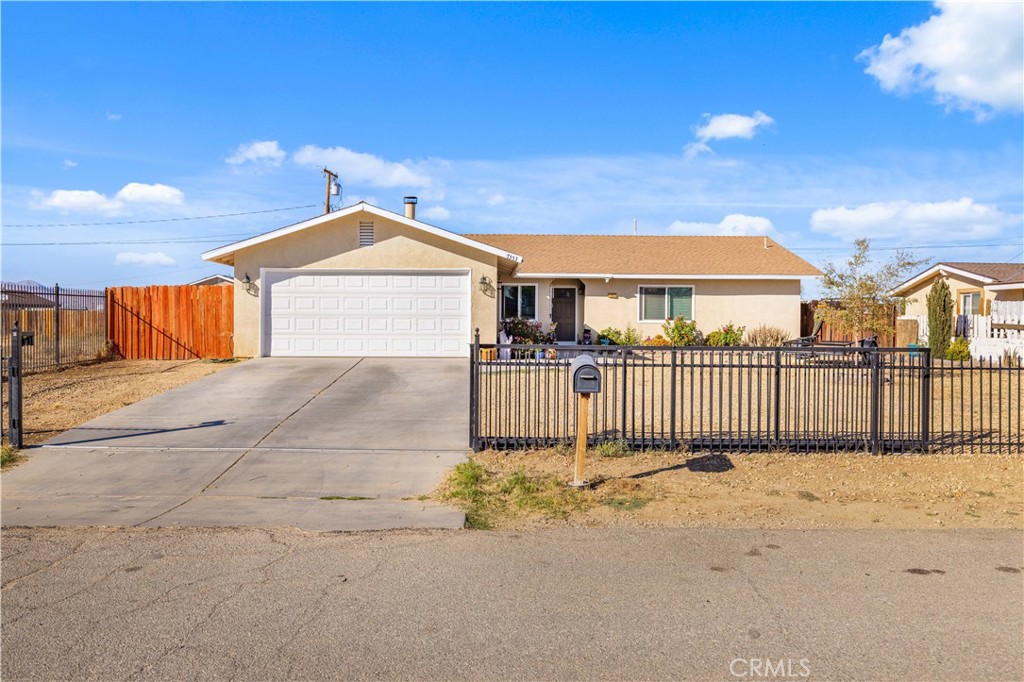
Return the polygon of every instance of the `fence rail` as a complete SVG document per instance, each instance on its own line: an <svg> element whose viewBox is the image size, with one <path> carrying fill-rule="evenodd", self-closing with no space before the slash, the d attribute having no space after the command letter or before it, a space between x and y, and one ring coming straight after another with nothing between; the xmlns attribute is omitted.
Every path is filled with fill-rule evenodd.
<svg viewBox="0 0 1024 682"><path fill-rule="evenodd" d="M1 283L0 288L0 352L5 373L10 356L10 331L16 323L22 331L34 333L33 345L22 348L23 371L30 372L102 358L106 353L106 339L105 297L103 290L88 290L30 284Z"/></svg>
<svg viewBox="0 0 1024 682"><path fill-rule="evenodd" d="M233 287L181 285L176 286L120 287L107 289L107 334L117 353L127 359L160 359L229 358L233 356Z"/></svg>
<svg viewBox="0 0 1024 682"><path fill-rule="evenodd" d="M591 397L588 444L624 440L631 448L669 448L759 451L782 448L798 451L862 451L894 453L936 450L1021 451L1024 446L1021 392L1023 373L1020 367L1005 367L995 363L932 363L928 349L818 348L754 348L732 349L640 347L477 345L471 354L471 446L477 450L552 446L575 438L577 402L570 386L569 363L580 352L593 355L603 374L602 392Z"/></svg>

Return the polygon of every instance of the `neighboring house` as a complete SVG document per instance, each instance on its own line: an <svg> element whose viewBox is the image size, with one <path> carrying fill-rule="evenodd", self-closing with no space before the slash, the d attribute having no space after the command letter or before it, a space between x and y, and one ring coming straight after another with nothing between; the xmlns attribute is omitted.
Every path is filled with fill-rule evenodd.
<svg viewBox="0 0 1024 682"><path fill-rule="evenodd" d="M214 286L228 284L233 284L233 280L231 277L221 274L215 274L187 283L191 286Z"/></svg>
<svg viewBox="0 0 1024 682"><path fill-rule="evenodd" d="M50 298L31 292L4 289L0 294L0 304L6 309L16 309L20 310L33 309L51 309L55 307L54 301Z"/></svg>
<svg viewBox="0 0 1024 682"><path fill-rule="evenodd" d="M909 317L927 317L927 295L940 277L946 280L954 300L954 315L990 315L994 301L1024 301L1024 264L1014 263L947 262L937 264L909 279L896 287L895 293L907 300L905 314Z"/></svg>
<svg viewBox="0 0 1024 682"><path fill-rule="evenodd" d="M749 327L770 323L797 337L800 323L800 278L821 275L816 268L766 237L608 236L584 235L461 235L415 220L415 198L406 198L406 216L362 203L204 253L202 258L235 268L235 352L239 355L317 355L467 356L473 328L480 328L481 342L494 343L500 318L518 316L539 320L546 330L553 321L560 341L579 341L584 328L636 326L644 336L658 334L665 318L682 314L707 332L730 322Z"/></svg>

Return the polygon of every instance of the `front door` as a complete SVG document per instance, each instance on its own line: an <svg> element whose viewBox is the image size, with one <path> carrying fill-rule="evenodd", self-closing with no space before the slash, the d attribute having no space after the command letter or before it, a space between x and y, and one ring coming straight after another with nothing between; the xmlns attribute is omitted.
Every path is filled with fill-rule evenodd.
<svg viewBox="0 0 1024 682"><path fill-rule="evenodd" d="M556 323L556 341L576 343L576 300L577 292L575 288L565 288L555 287L552 293L552 322Z"/></svg>

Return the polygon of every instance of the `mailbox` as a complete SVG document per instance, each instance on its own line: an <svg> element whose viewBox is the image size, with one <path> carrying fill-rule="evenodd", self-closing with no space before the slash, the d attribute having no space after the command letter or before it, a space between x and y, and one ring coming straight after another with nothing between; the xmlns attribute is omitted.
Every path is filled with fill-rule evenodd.
<svg viewBox="0 0 1024 682"><path fill-rule="evenodd" d="M34 332L31 331L27 332L20 332L20 341L22 346L34 346Z"/></svg>
<svg viewBox="0 0 1024 682"><path fill-rule="evenodd" d="M573 389L575 393L587 394L598 393L601 391L601 374L592 356L588 355L580 355L573 360L570 368L572 379Z"/></svg>

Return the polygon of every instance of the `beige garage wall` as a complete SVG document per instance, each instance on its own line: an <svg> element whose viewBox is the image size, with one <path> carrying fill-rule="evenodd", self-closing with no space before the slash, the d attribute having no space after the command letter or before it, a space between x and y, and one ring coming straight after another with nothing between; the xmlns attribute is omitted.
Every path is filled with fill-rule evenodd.
<svg viewBox="0 0 1024 682"><path fill-rule="evenodd" d="M235 318L234 347L236 356L246 357L259 355L260 296L249 293L241 282L246 274L260 289L259 268L401 269L470 269L472 325L481 329L481 342L494 343L496 334L496 289L483 290L479 283L484 275L493 283L497 281L497 257L437 236L371 214L357 213L235 252ZM374 222L375 246L358 248L359 222Z"/></svg>
<svg viewBox="0 0 1024 682"><path fill-rule="evenodd" d="M628 323L639 329L644 338L662 333L661 323L639 323L638 286L694 286L693 310L698 327L705 334L727 324L731 323L751 329L762 324L780 327L792 338L799 336L800 326L800 280L705 280L683 281L613 279L607 283L603 279L585 280L584 316L587 326L597 331L609 326L621 329ZM615 294L618 298L611 298L608 294Z"/></svg>

